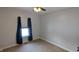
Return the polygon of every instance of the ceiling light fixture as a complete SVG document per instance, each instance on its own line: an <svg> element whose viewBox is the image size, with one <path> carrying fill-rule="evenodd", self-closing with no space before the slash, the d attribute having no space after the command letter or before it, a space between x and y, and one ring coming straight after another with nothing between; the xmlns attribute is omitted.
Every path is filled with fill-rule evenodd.
<svg viewBox="0 0 79 59"><path fill-rule="evenodd" d="M32 10L36 12L46 11L44 8L40 7L36 7Z"/></svg>

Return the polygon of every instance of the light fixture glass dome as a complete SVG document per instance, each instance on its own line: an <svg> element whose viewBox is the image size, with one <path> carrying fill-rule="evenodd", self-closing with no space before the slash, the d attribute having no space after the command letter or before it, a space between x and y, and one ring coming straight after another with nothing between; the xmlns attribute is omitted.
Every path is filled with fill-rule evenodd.
<svg viewBox="0 0 79 59"><path fill-rule="evenodd" d="M41 8L39 7L35 7L34 10L36 12L40 12L41 10Z"/></svg>

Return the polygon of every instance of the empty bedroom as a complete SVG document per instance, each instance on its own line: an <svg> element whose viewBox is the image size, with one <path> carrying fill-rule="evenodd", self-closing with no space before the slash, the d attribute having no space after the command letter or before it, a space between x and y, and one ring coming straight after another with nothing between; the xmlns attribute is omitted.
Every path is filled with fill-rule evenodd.
<svg viewBox="0 0 79 59"><path fill-rule="evenodd" d="M78 52L79 50L79 7L0 7L0 52Z"/></svg>

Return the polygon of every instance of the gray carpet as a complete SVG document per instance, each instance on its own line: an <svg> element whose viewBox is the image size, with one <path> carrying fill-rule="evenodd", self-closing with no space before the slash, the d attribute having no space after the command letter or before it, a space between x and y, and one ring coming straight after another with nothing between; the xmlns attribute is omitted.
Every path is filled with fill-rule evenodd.
<svg viewBox="0 0 79 59"><path fill-rule="evenodd" d="M37 39L39 40L30 41L32 42L27 43L17 46L6 49L3 50L3 52L67 52L67 51L58 47L47 42L43 40Z"/></svg>

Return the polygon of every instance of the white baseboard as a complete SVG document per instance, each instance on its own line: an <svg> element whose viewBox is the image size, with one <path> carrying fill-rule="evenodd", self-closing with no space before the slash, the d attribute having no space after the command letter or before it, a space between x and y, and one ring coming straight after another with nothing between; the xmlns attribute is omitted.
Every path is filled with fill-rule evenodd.
<svg viewBox="0 0 79 59"><path fill-rule="evenodd" d="M60 45L56 43L45 39L41 37L40 39L45 40L46 41L59 47L70 52L71 52L73 51ZM0 51L3 51L5 49L16 46L19 44L14 44L9 46L8 46L0 49ZM36 40L40 38L35 38L32 40Z"/></svg>
<svg viewBox="0 0 79 59"><path fill-rule="evenodd" d="M2 50L13 47L18 45L19 44L14 44L9 46L1 48L0 47L0 51L4 51ZM37 40L39 38L33 38L33 40ZM25 43L26 43L26 42L22 42ZM28 42L30 41L26 41Z"/></svg>
<svg viewBox="0 0 79 59"><path fill-rule="evenodd" d="M13 47L18 45L19 44L14 44L6 47L0 48L0 51L4 51L2 50Z"/></svg>
<svg viewBox="0 0 79 59"><path fill-rule="evenodd" d="M65 47L63 47L63 46L56 43L52 41L42 38L41 39L46 41L59 47L67 51L72 52L73 52L73 51Z"/></svg>

